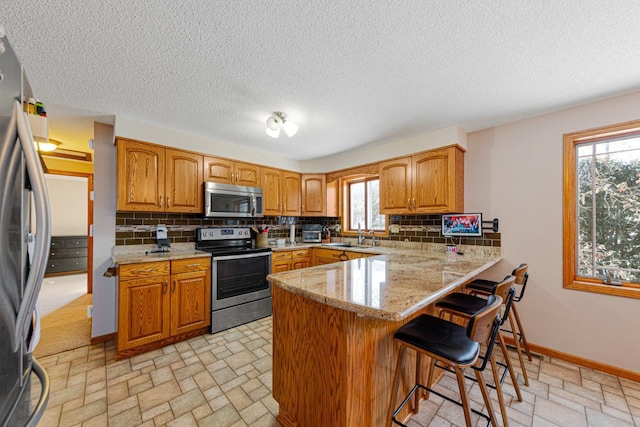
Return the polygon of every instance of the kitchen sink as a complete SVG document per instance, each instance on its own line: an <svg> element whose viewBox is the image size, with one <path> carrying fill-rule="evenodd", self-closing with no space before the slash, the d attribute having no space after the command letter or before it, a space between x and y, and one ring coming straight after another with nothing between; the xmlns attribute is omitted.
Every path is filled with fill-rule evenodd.
<svg viewBox="0 0 640 427"><path fill-rule="evenodd" d="M323 243L322 246L335 247L350 247L354 246L350 243L337 242L334 242L330 243Z"/></svg>
<svg viewBox="0 0 640 427"><path fill-rule="evenodd" d="M358 245L352 244L348 242L334 242L330 243L323 243L322 246L333 247L343 247L348 248L350 247L355 248L359 248L370 247L372 246Z"/></svg>

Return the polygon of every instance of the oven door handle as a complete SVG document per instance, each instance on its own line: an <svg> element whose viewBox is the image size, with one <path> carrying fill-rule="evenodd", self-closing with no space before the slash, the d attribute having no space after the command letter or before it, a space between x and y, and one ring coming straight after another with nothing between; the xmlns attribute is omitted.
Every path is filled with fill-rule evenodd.
<svg viewBox="0 0 640 427"><path fill-rule="evenodd" d="M234 260L247 258L266 257L270 257L272 253L273 252L269 251L267 252L253 253L249 254L231 255L213 256L211 261L227 260L231 259Z"/></svg>

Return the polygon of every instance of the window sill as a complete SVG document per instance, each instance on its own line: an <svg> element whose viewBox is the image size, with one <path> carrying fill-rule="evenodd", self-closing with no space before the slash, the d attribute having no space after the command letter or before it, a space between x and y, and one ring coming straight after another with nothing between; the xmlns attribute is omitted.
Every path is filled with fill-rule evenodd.
<svg viewBox="0 0 640 427"><path fill-rule="evenodd" d="M582 291L623 297L640 299L640 288L636 287L621 285L622 286L599 284L601 283L594 283L575 281L573 281L564 285L564 289L568 289Z"/></svg>

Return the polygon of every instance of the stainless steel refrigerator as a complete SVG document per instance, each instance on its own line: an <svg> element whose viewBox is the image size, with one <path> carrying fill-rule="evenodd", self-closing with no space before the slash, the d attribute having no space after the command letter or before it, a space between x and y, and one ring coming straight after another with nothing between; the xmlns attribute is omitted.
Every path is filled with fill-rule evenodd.
<svg viewBox="0 0 640 427"><path fill-rule="evenodd" d="M35 426L44 412L49 394L49 380L47 374L31 354L39 336L39 322L35 313L35 306L44 275L51 240L49 206L41 159L35 145L23 106L33 95L20 63L0 26L0 426ZM35 397L32 405L32 379Z"/></svg>

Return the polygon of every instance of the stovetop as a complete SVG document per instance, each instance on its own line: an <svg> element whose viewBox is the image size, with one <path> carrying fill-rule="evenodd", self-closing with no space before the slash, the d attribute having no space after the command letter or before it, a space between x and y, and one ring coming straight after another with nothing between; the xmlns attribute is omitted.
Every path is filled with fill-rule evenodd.
<svg viewBox="0 0 640 427"><path fill-rule="evenodd" d="M251 230L248 228L198 228L196 231L196 249L208 252L214 255L239 255L263 252L271 252L271 248L265 247L256 248L254 242L251 238Z"/></svg>

